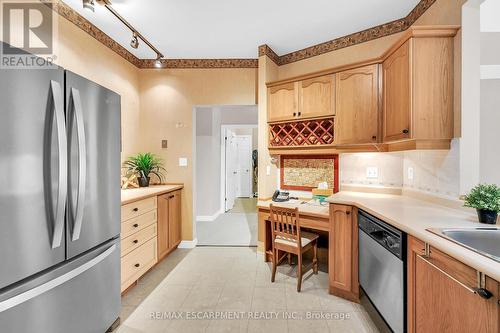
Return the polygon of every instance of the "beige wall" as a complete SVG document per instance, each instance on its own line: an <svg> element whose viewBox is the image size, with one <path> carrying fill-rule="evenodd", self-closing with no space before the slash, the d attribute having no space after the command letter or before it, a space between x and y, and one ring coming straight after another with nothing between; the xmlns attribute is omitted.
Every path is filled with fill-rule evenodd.
<svg viewBox="0 0 500 333"><path fill-rule="evenodd" d="M139 70L134 66L100 43L64 18L59 17L58 26L59 30L57 64L120 94L122 110L122 160L127 156L138 151L139 123L140 102L139 95Z"/></svg>
<svg viewBox="0 0 500 333"><path fill-rule="evenodd" d="M157 154L163 158L167 172L167 182L182 182L185 186L182 201L182 214L183 218L182 235L182 240L193 240L193 166L192 145L193 129L192 118L194 105L236 105L241 104L246 105L255 104L255 91L256 69L194 69L158 70L140 70L140 133L139 143L142 150ZM178 161L179 157L188 157L188 167L178 167ZM168 149L161 149L161 139L168 139Z"/></svg>

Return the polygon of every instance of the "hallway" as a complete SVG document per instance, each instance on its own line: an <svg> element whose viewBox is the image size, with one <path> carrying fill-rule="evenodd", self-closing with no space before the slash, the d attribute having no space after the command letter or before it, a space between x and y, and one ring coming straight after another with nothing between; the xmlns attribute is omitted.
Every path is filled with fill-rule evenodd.
<svg viewBox="0 0 500 333"><path fill-rule="evenodd" d="M257 246L257 210L256 206L257 198L236 198L233 209L225 213L220 215L213 221L197 221L196 225L198 241L198 245L215 246Z"/></svg>

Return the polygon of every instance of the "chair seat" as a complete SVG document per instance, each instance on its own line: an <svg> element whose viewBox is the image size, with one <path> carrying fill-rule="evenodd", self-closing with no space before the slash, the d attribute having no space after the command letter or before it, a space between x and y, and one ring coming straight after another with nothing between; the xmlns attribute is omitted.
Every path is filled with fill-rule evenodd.
<svg viewBox="0 0 500 333"><path fill-rule="evenodd" d="M301 246L303 247L305 246L319 237L318 235L313 233L302 231L301 232ZM275 243L278 243L291 246L297 247L297 242L294 240L290 238L286 238L282 236L276 236L275 241Z"/></svg>

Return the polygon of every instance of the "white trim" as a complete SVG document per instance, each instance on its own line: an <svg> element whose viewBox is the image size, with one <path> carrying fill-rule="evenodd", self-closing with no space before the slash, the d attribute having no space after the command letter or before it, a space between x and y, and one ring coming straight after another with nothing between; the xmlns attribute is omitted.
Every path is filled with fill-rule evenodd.
<svg viewBox="0 0 500 333"><path fill-rule="evenodd" d="M196 221L213 221L218 218L217 217L223 213L223 212L221 209L214 214L210 216L198 216L196 217Z"/></svg>
<svg viewBox="0 0 500 333"><path fill-rule="evenodd" d="M192 240L182 240L180 244L179 243L178 248L189 249L195 248L197 246L198 240L199 239L195 238Z"/></svg>
<svg viewBox="0 0 500 333"><path fill-rule="evenodd" d="M482 80L491 79L500 79L500 65L481 65L481 78Z"/></svg>

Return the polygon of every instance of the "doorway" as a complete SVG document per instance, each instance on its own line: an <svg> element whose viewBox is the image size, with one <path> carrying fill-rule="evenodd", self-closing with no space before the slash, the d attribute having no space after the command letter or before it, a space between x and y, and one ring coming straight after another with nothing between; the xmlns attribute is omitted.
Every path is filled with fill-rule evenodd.
<svg viewBox="0 0 500 333"><path fill-rule="evenodd" d="M237 129L223 128L225 154L225 204L224 211L227 212L233 210L236 199L245 198L250 198L254 197L253 189L254 177L252 155L253 150L252 145L253 137L251 127L250 134L236 134L241 132L248 133L243 129Z"/></svg>
<svg viewBox="0 0 500 333"><path fill-rule="evenodd" d="M257 246L257 166L258 118L256 105L250 106L201 106L195 108L194 115L196 122L194 146L195 159L194 163L195 189L194 213L195 218L194 229L196 234L198 245L211 246Z"/></svg>

